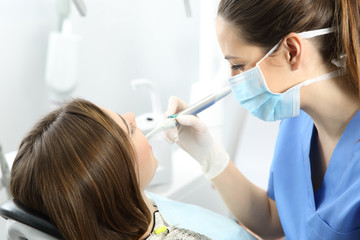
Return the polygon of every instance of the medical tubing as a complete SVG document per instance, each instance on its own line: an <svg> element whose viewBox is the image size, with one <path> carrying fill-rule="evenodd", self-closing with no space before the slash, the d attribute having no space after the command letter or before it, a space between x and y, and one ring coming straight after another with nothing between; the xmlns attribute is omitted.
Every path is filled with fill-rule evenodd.
<svg viewBox="0 0 360 240"><path fill-rule="evenodd" d="M178 124L175 118L169 118L167 119L161 123L162 124L152 130L148 133L147 133L145 137L148 139L152 137L154 135L162 131L172 128L176 127Z"/></svg>

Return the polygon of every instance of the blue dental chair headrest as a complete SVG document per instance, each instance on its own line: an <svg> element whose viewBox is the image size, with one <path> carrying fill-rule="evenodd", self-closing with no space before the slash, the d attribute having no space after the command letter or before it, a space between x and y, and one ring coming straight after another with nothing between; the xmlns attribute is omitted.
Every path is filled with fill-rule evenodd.
<svg viewBox="0 0 360 240"><path fill-rule="evenodd" d="M58 239L64 239L61 234L59 230L51 223L48 217L44 215L29 209L13 199L12 199L5 202L0 205L0 216L6 219L11 219L29 226L38 230L54 237Z"/></svg>

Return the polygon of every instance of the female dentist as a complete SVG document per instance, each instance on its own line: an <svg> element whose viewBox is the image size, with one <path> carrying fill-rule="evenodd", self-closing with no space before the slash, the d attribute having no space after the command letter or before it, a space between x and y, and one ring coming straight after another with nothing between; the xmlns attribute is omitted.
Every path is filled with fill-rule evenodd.
<svg viewBox="0 0 360 240"><path fill-rule="evenodd" d="M180 128L168 130L165 134L169 141L175 142L199 162L205 174L214 184L234 216L249 229L263 238L275 238L285 236L290 239L360 239L360 56L360 33L359 0L222 0L219 5L216 26L218 40L223 53L230 64L232 76L229 80L233 93L241 105L258 118L267 121L282 120L280 126L272 164L267 192L257 187L246 179L229 159L229 155L215 141L202 121L195 116L177 116ZM166 115L171 115L185 108L187 104L173 96L170 100Z"/></svg>

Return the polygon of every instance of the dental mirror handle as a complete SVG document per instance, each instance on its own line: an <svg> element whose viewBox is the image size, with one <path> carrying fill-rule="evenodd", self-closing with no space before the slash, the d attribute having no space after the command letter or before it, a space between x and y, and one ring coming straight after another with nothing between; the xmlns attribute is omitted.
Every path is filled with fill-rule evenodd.
<svg viewBox="0 0 360 240"><path fill-rule="evenodd" d="M168 118L174 118L180 115L195 115L201 112L209 107L226 96L231 92L231 88L230 87L226 87L217 92L214 93L191 105L185 109L178 113L168 116Z"/></svg>
<svg viewBox="0 0 360 240"><path fill-rule="evenodd" d="M195 115L201 112L209 107L226 96L231 93L231 89L230 87L226 87L215 93L208 96L196 103L191 105L187 108L183 110L178 113L168 116L168 118L157 127L155 128L146 135L146 138L149 139L153 136L159 132L172 128L178 125L177 121L173 118L175 118L180 115Z"/></svg>

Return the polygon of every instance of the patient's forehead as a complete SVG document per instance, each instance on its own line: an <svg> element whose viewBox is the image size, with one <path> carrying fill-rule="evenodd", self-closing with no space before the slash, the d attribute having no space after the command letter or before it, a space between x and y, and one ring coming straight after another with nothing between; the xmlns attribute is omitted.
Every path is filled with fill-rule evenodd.
<svg viewBox="0 0 360 240"><path fill-rule="evenodd" d="M100 107L103 111L115 121L125 132L129 133L129 128L127 124L124 120L124 119L121 118L119 114L115 113L115 112L110 110L106 108Z"/></svg>

